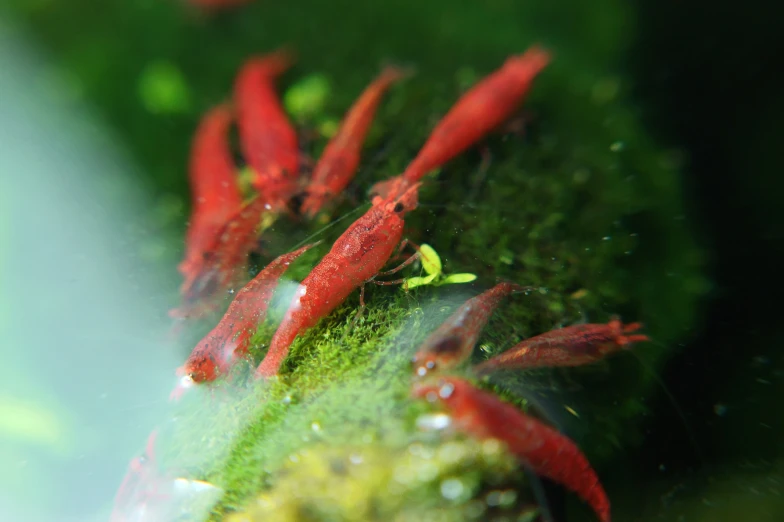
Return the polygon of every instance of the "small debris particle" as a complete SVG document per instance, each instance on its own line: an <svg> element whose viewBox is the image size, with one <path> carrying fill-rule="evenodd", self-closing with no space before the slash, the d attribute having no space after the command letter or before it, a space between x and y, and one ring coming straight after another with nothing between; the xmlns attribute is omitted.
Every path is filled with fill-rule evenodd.
<svg viewBox="0 0 784 522"><path fill-rule="evenodd" d="M618 152L622 151L625 147L625 143L622 141L617 141L613 143L612 143L609 149L613 152Z"/></svg>
<svg viewBox="0 0 784 522"><path fill-rule="evenodd" d="M575 300L577 300L581 299L585 297L589 294L588 290L583 288L583 289L578 290L572 294L571 295L570 297Z"/></svg>

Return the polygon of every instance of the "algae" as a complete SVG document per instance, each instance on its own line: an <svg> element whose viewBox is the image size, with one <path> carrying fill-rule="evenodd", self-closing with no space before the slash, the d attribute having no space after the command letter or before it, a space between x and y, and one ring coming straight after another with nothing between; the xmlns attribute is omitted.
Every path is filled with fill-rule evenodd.
<svg viewBox="0 0 784 522"><path fill-rule="evenodd" d="M347 225L366 208L364 191L373 183L398 173L414 155L435 123L466 88L502 63L506 56L540 40L556 57L537 81L513 130L501 130L430 177L421 192L420 208L407 217L407 235L416 242L427 242L440 254L444 272L477 274L477 284L418 287L407 293L392 287L369 287L365 314L355 323L357 294L295 343L278 380L266 385L247 384L248 368L238 368L229 384L202 391L182 404L161 441L166 465L222 487L227 492L211 513L214 520L238 511L232 520L260 519L270 506L281 506L277 516L303 520L405 519L410 513L457 521L490 508L483 488L511 489L526 497L523 480L508 459L485 459L481 445L447 435L427 438L427 445L435 454L456 443L466 454L458 463L436 463L425 482L399 485L392 465L414 470L423 462L404 462L424 436L416 429L416 418L430 409L409 399L410 357L418 342L463 301L502 278L542 289L534 295L511 297L487 326L473 357L480 361L527 337L576 321L603 322L616 312L627 320L641 320L656 343L637 346L634 352L658 368L695 319L695 303L708 286L700 272L703 261L682 212L678 152L663 149L649 137L639 120L627 77L619 70L635 15L624 1L606 0L594 4L496 1L488 4L402 1L392 4L343 2L258 2L213 18L187 15L176 2L110 5L95 13L69 5L20 11L56 51L79 87L75 90L98 105L140 158L164 201L173 196L187 201L185 169L190 137L202 111L228 97L237 67L250 55L291 43L300 60L279 82L281 93L309 76L330 87L330 95L307 108L310 122L335 122L388 59L416 66L417 75L392 88L380 108L352 190L313 223L280 219L266 230L259 264L307 240L324 239L324 243L306 254L287 275L298 281ZM488 383L507 399L531 406L574 438L600 472L618 448L639 442L638 424L654 381L632 356L621 356L590 368L505 375ZM129 86L154 63L175 63L191 92L188 113L151 111ZM251 359L258 363L280 316L279 306L257 335ZM465 489L458 503L443 497L445 480L458 481ZM92 28L75 37L60 30L78 11L80 24ZM185 214L161 220L158 226L181 230ZM172 245L159 259L174 266L180 249ZM317 153L327 140L323 133L308 144L306 152ZM348 464L358 454L369 464L359 469ZM392 483L402 488L393 495L384 494ZM405 277L422 275L415 266Z"/></svg>

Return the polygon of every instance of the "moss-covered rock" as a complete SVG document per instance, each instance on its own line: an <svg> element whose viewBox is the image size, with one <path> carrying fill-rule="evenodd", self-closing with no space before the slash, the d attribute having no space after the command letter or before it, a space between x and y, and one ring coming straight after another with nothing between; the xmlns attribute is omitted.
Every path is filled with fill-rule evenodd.
<svg viewBox="0 0 784 522"><path fill-rule="evenodd" d="M511 488L493 489L492 484L507 486L515 473L513 462L508 460L499 444L490 442L481 444L470 441L434 444L432 440L428 443L416 442L406 447L393 449L377 445L342 447L312 445L291 456L279 472L275 485L252 501L244 512L229 516L226 521L237 522L274 518L281 521L310 520L340 520L362 522L372 520L408 521L493 520L487 516L489 510L500 516L520 511L523 502L518 502L518 493Z"/></svg>

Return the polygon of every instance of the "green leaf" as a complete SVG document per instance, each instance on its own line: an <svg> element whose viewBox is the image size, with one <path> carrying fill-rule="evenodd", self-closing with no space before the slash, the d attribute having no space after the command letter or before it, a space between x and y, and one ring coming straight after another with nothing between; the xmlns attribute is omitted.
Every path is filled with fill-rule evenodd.
<svg viewBox="0 0 784 522"><path fill-rule="evenodd" d="M433 281L437 274L433 274L425 277L414 277L406 279L406 280L403 286L404 289L409 290L416 287L426 285Z"/></svg>
<svg viewBox="0 0 784 522"><path fill-rule="evenodd" d="M420 249L422 266L427 273L431 275L436 275L440 274L442 270L442 266L440 258L434 249L430 246L426 244L421 244Z"/></svg>
<svg viewBox="0 0 784 522"><path fill-rule="evenodd" d="M474 274L466 273L459 273L457 274L453 274L446 277L442 280L441 284L455 284L466 283L474 281L478 277Z"/></svg>

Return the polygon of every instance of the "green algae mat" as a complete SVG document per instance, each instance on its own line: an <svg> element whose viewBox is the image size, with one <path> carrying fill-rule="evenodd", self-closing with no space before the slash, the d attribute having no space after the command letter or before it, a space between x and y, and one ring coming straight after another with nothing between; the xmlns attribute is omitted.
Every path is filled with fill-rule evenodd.
<svg viewBox="0 0 784 522"><path fill-rule="evenodd" d="M626 354L589 368L528 373L484 384L521 406L532 405L574 439L601 475L617 449L640 442L638 424L655 382L647 368L660 367L695 319L696 302L707 287L701 274L702 260L682 211L679 154L662 148L643 128L622 64L630 42L635 14L625 2L477 2L275 2L263 0L214 16L205 16L175 1L152 0L90 8L87 1L16 3L16 14L29 23L54 52L72 89L62 95L87 100L100 109L145 168L146 183L153 183L162 206L158 226L181 231L187 214L186 166L190 138L203 111L228 97L236 70L248 56L288 45L297 52L297 64L277 82L287 109L308 138L307 152L317 157L343 113L385 63L410 65L417 73L391 90L378 111L357 177L341 202L315 223L281 219L265 232L264 248L272 257L308 240L325 240L295 263L287 276L300 281L351 221L367 208L366 190L374 183L399 173L423 143L435 123L469 86L536 42L553 52L553 62L537 79L521 111L518 128L499 131L428 178L420 193L420 207L406 218L408 238L431 245L441 258L444 274L476 274L473 283L421 286L407 292L396 286L368 288L363 318L355 323L359 292L294 343L279 378L264 385L245 384L249 369L240 367L230 383L183 400L161 431L158 453L162 466L214 484L225 492L211 511L211 519L252 520L522 520L535 518L536 497L524 473L499 446L421 430L418 426L430 407L410 400L411 357L419 342L463 301L503 279L538 288L538 292L510 297L494 316L475 349L474 361L481 361L532 335L578 322L605 322L616 312L628 321L642 321L654 342L634 347L636 357ZM254 339L253 360L260 361L282 313L279 303ZM174 271L181 245L171 245L159 258ZM77 34L66 30L70 22L85 29ZM425 275L416 265L405 277ZM591 516L574 498L575 510Z"/></svg>

